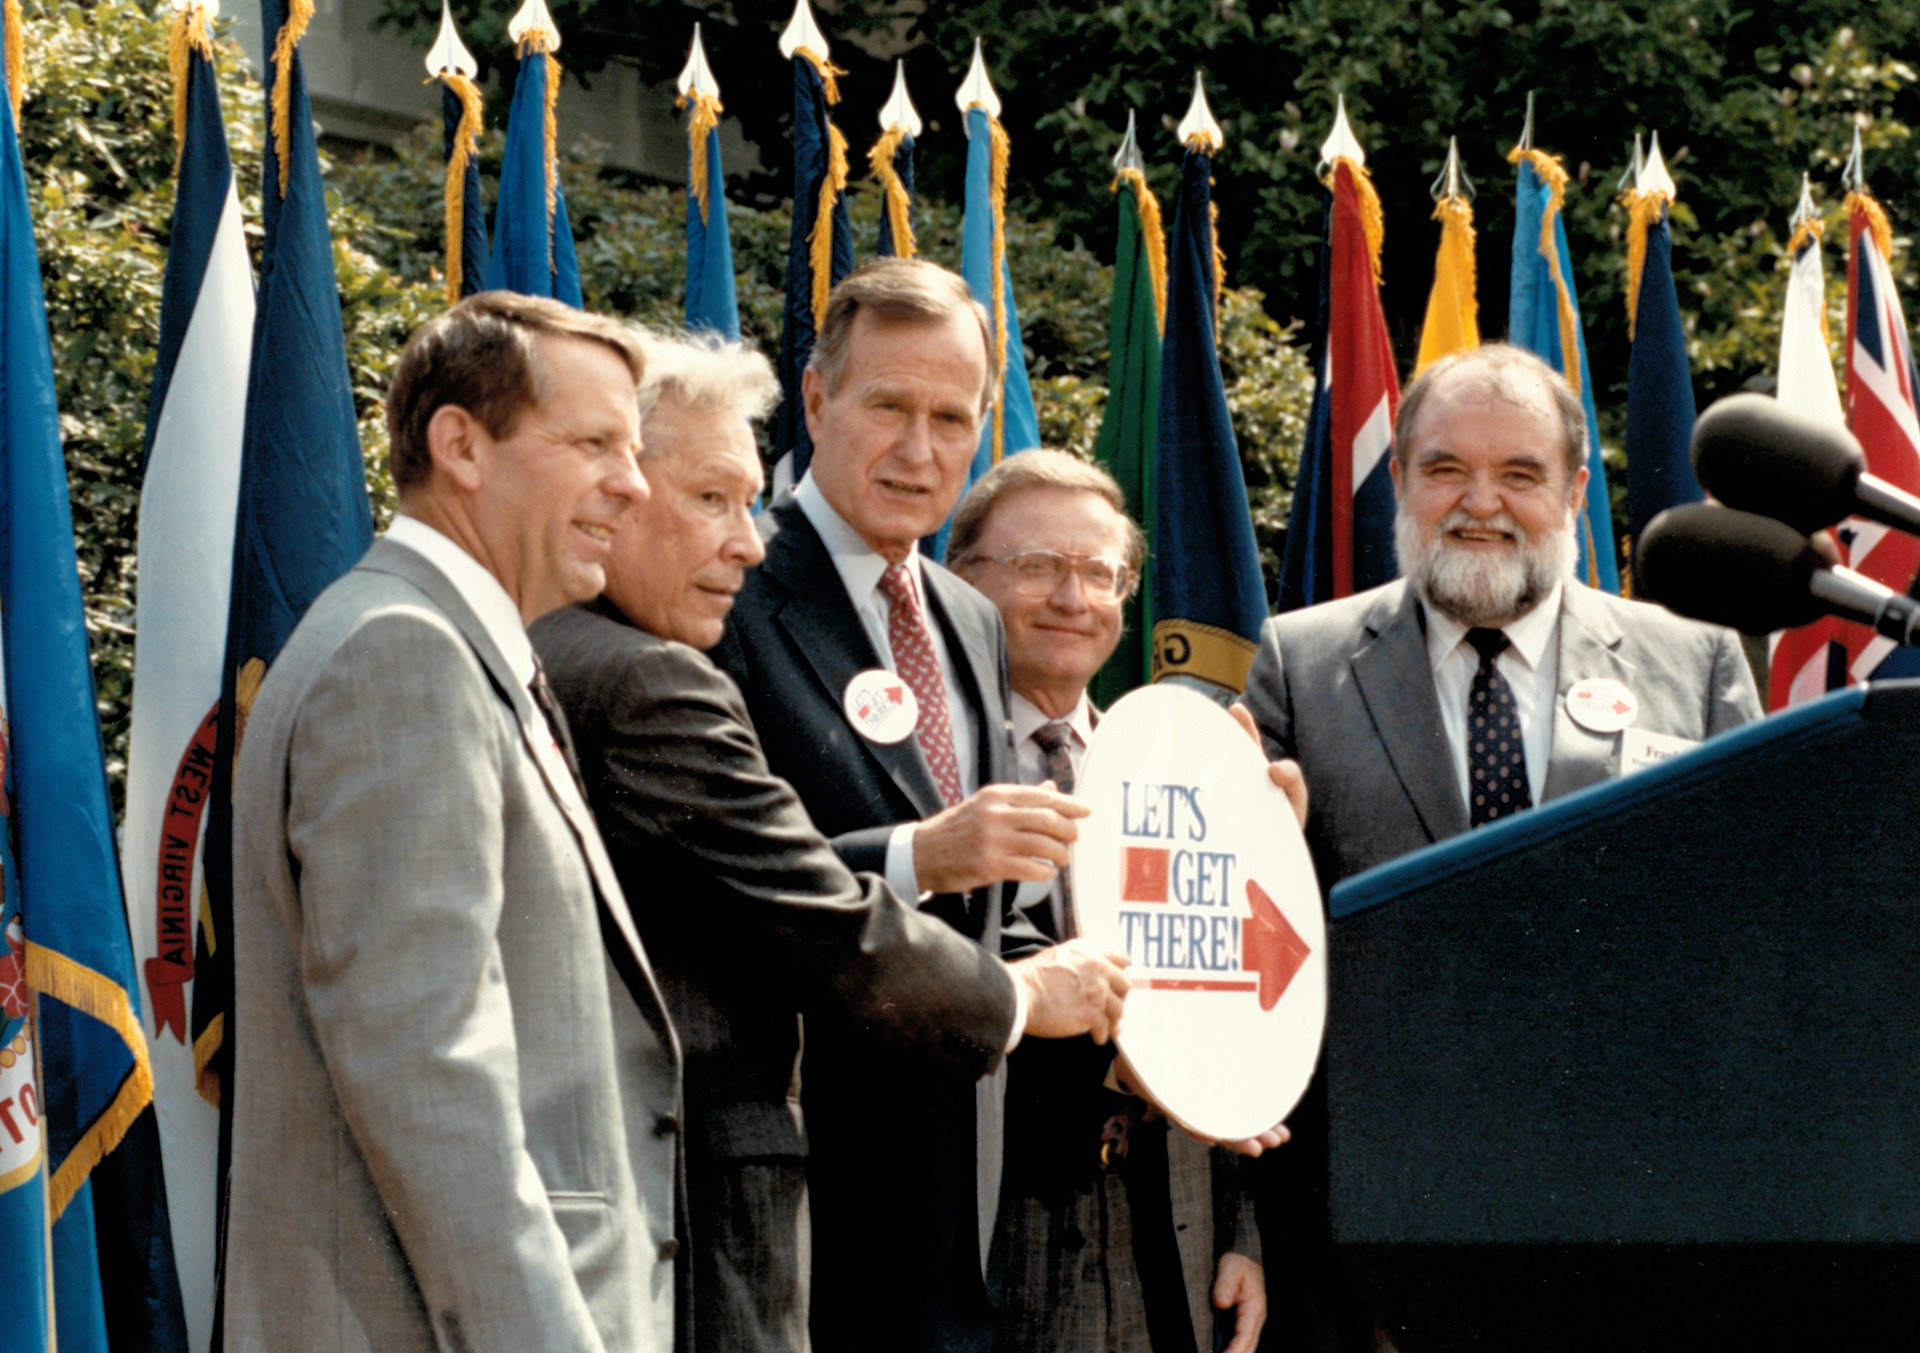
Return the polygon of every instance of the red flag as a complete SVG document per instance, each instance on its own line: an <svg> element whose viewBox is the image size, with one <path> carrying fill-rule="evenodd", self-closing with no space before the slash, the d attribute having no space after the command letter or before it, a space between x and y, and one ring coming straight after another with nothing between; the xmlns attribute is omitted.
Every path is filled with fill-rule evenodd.
<svg viewBox="0 0 1920 1353"><path fill-rule="evenodd" d="M1382 577L1377 568L1362 567L1356 580L1356 544L1363 555L1391 553L1393 499L1386 465L1400 394L1395 366L1378 294L1378 255L1382 230L1379 201L1364 170L1343 156L1334 163L1328 356L1330 438L1332 450L1331 514L1333 597L1343 597L1393 577L1390 564Z"/></svg>

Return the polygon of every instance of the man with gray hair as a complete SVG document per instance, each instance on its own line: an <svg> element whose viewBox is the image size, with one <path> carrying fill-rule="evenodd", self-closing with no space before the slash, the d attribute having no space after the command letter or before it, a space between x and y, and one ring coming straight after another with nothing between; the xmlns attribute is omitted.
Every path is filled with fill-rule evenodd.
<svg viewBox="0 0 1920 1353"><path fill-rule="evenodd" d="M717 642L744 575L764 554L752 515L762 477L750 420L766 416L778 390L767 359L736 344L646 336L641 460L653 494L624 518L614 538L604 597L548 616L531 632L574 733L584 781L673 1017L685 1054L684 1129L688 1212L680 1271L692 1290L680 1347L693 1353L796 1353L806 1346L807 1218L802 1121L796 1109L801 1008L835 1011L913 1060L971 1079L996 1062L1015 1018L1014 979L998 959L898 898L878 877L852 874L813 824L792 788L769 770L738 690L700 651Z"/></svg>
<svg viewBox="0 0 1920 1353"><path fill-rule="evenodd" d="M1402 578L1367 592L1274 617L1266 626L1243 696L1272 756L1298 759L1314 804L1306 833L1322 887L1435 842L1629 771L1646 756L1665 754L1760 717L1754 680L1735 634L1587 588L1572 577L1588 474L1582 405L1563 377L1527 351L1496 343L1434 363L1408 388L1397 416L1390 469L1397 493L1396 542ZM1291 1120L1297 1144L1280 1164L1321 1174L1298 1182L1309 1193L1324 1187L1324 1100L1315 1088ZM1348 1304L1341 1347L1374 1347L1368 1323ZM1340 1290L1337 1277L1308 1283L1324 1298Z"/></svg>

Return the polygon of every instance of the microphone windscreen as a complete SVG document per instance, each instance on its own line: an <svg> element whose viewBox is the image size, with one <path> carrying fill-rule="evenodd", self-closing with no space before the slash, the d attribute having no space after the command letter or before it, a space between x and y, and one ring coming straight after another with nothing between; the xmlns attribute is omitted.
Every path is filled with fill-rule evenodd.
<svg viewBox="0 0 1920 1353"><path fill-rule="evenodd" d="M1709 503L1696 503L1669 509L1657 515L1643 530L1636 545L1634 569L1637 593L1679 614L1759 634L1809 623L1826 613L1809 589L1814 571L1826 565L1803 534L1776 520Z"/></svg>
<svg viewBox="0 0 1920 1353"><path fill-rule="evenodd" d="M1692 444L1692 461L1698 482L1715 498L1727 506L1780 520L1804 535L1835 524L1853 512L1855 487L1867 463L1858 442L1846 429L1801 414L1764 395L1742 392L1717 401L1697 419Z"/></svg>

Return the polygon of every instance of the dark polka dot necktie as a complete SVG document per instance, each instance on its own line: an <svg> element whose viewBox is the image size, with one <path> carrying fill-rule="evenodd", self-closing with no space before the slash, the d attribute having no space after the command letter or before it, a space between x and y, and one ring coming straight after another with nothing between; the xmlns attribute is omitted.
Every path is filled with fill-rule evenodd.
<svg viewBox="0 0 1920 1353"><path fill-rule="evenodd" d="M1498 629L1473 628L1466 635L1466 641L1479 653L1480 661L1469 690L1467 722L1470 826L1477 827L1532 806L1520 720L1512 689L1495 665L1495 658L1510 645L1507 636Z"/></svg>
<svg viewBox="0 0 1920 1353"><path fill-rule="evenodd" d="M1057 789L1064 794L1071 794L1075 786L1075 774L1071 758L1072 729L1066 721L1054 721L1042 725L1030 736L1043 752L1046 777L1054 782ZM1074 934L1072 885L1070 869L1062 866L1059 877L1067 934ZM1054 933L1054 918L1050 907L1034 907L1029 914L1043 932L1051 938L1062 938Z"/></svg>

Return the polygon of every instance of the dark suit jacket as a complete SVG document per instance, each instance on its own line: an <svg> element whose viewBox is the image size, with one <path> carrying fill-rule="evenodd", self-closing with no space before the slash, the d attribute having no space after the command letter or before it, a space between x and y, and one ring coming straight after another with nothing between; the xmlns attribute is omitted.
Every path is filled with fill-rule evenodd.
<svg viewBox="0 0 1920 1353"><path fill-rule="evenodd" d="M532 637L574 733L583 778L685 1049L694 1349L704 1353L800 1348L799 1235L804 1145L793 1089L801 1004L830 1011L920 1064L967 1082L998 1065L1015 1015L1014 987L1002 966L937 920L916 913L872 875L853 876L814 827L792 788L769 770L736 686L698 651L640 632L606 601L554 613L533 626Z"/></svg>
<svg viewBox="0 0 1920 1353"><path fill-rule="evenodd" d="M808 1169L814 1227L813 1337L819 1353L847 1350L986 1350L992 1346L992 1317L982 1277L976 1194L975 1077L908 1058L838 1011L808 1007L802 1096L812 1145ZM859 736L844 718L842 696L852 676L880 662L825 548L799 506L787 500L762 515L768 557L748 578L713 659L739 684L773 770L791 782L816 823L852 868L883 870L887 841L895 825L932 816L943 804L916 738L881 746ZM930 560L924 566L927 613L941 628L979 727L977 771L980 784L1014 780L1002 622L995 608L970 587ZM935 896L922 907L993 952L1031 932L1023 917L1006 936L1002 912L1013 891L994 885L965 896Z"/></svg>

